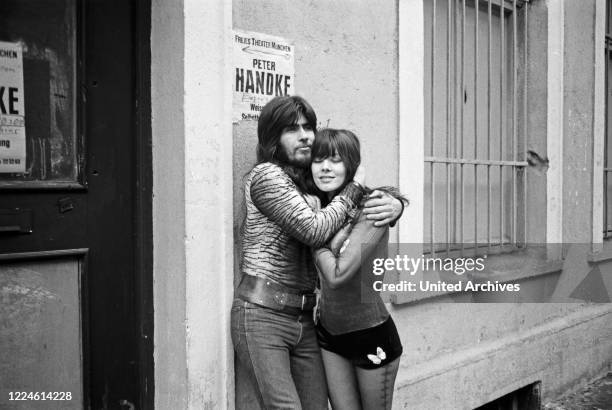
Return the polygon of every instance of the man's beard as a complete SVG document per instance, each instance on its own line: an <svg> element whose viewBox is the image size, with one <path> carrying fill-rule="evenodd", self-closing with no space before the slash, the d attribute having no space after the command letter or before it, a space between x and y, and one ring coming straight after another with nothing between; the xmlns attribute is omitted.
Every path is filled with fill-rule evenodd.
<svg viewBox="0 0 612 410"><path fill-rule="evenodd" d="M276 157L278 161L286 165L287 165L299 168L308 168L310 165L310 155L300 158L296 158L290 159L285 150L280 148L277 152Z"/></svg>

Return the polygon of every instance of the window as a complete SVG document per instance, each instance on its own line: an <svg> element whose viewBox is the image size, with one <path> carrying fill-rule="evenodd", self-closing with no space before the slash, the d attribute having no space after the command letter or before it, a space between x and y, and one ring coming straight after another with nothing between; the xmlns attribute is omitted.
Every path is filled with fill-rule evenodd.
<svg viewBox="0 0 612 410"><path fill-rule="evenodd" d="M524 247L526 242L526 154L527 146L526 113L526 80L523 68L526 52L526 40L522 34L527 23L527 10L522 1L484 0L432 0L423 2L424 14L424 166L423 183L424 223L423 230L424 252L430 253L458 251L460 255L508 250Z"/></svg>
<svg viewBox="0 0 612 410"><path fill-rule="evenodd" d="M79 66L81 46L78 42L77 24L81 6L80 0L49 1L39 0L1 0L0 5L0 39L5 49L18 50L10 66L4 66L0 60L0 80L8 81L16 91L15 98L24 108L10 112L0 108L0 188L30 188L34 189L63 188L82 188L84 184L83 162L84 138L78 114L81 109L80 97L85 95L85 88L79 89L77 83L84 66ZM21 82L23 90L14 85ZM15 77L21 77L21 81L15 82Z"/></svg>

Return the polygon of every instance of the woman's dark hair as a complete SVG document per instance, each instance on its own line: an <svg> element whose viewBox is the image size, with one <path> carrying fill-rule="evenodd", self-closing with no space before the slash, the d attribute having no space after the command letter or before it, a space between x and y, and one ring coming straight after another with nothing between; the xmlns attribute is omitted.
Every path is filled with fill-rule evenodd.
<svg viewBox="0 0 612 410"><path fill-rule="evenodd" d="M361 162L360 149L360 142L354 133L348 130L338 129L327 128L317 131L311 150L311 159L314 161L323 159L334 156L335 154L339 155L343 162L346 169L346 175L344 183L339 187L338 191L341 191L346 185L352 181L357 169ZM329 201L327 194L319 190L313 180L311 169L309 166L305 180L306 192L319 197L323 205L327 205Z"/></svg>
<svg viewBox="0 0 612 410"><path fill-rule="evenodd" d="M347 130L326 128L317 132L314 141L311 152L311 157L313 161L333 156L337 153L342 160L346 169L346 177L344 182L338 191L341 191L348 183L352 182L357 169L361 163L360 148L360 143L356 135L352 132ZM317 188L314 182L310 168L306 179L306 192L316 195L321 199L322 205L326 206L329 202L328 196ZM409 201L401 195L397 188L386 186L375 188L393 196L408 206ZM372 189L365 187L366 193L372 192Z"/></svg>
<svg viewBox="0 0 612 410"><path fill-rule="evenodd" d="M285 128L298 122L300 115L303 115L311 129L316 132L317 117L312 107L306 100L299 96L277 96L268 102L263 108L259 116L257 132L258 142L256 150L257 156L257 164L265 162L273 162L278 163L277 150L280 154L280 138Z"/></svg>
<svg viewBox="0 0 612 410"><path fill-rule="evenodd" d="M335 154L339 155L343 162L346 169L346 177L344 182L339 191L343 189L346 184L350 183L353 179L357 169L361 162L360 149L360 142L354 133L347 130L326 128L317 132L311 151L311 157L313 161L323 159L334 156Z"/></svg>

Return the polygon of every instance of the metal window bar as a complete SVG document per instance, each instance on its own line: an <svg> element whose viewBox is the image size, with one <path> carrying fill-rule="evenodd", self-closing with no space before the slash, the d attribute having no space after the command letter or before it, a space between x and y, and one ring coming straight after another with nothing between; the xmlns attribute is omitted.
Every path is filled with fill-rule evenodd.
<svg viewBox="0 0 612 410"><path fill-rule="evenodd" d="M430 23L429 111L429 139L426 143L425 165L430 178L425 194L430 207L426 227L429 249L424 249L431 254L459 250L462 255L466 252L490 252L494 246L500 249L521 247L526 243L526 162L523 155L519 155L519 111L522 111L524 125L523 148L526 147L527 75L523 73L523 107L519 108L519 36L518 29L519 9L524 6L525 0L431 0ZM480 9L486 13L486 34L480 33ZM482 81L481 56L486 53L486 81ZM486 206L483 212L479 202L482 192L486 192ZM499 21L499 33L493 31L494 11ZM473 39L468 33L466 26L468 16L473 27ZM523 34L523 57L526 61L527 34ZM447 171L436 179L436 166L441 166ZM524 20L523 30L527 27L527 6L521 15ZM438 115L445 114L445 126L436 122ZM466 51L471 46L473 57L472 68ZM480 98L487 101L487 112L482 112ZM470 92L472 101L468 102L468 80L473 81ZM506 205L504 192L508 188L510 205ZM521 205L518 194L519 182L523 188ZM493 178L491 173L496 167L499 171L499 178ZM473 231L465 226L472 216ZM496 222L493 218L497 204L499 214ZM493 230L496 223L499 237L495 237ZM498 158L494 157L494 146L498 147ZM498 74L493 74L493 66L497 63ZM494 90L499 93L498 101L494 101ZM479 181L486 182L486 188L479 187ZM522 223L521 241L517 231ZM436 138L444 129L445 138ZM467 173L466 165L473 169L473 173ZM498 62L494 62L494 53L498 53ZM437 201L445 197L446 204ZM446 222L438 225L437 218ZM485 41L480 41L483 35L487 37ZM444 205L443 212L437 211Z"/></svg>
<svg viewBox="0 0 612 410"><path fill-rule="evenodd" d="M610 87L610 59L612 56L612 27L611 29L612 0L606 0L606 21L605 26L606 28L604 50L605 56L605 62L604 66L605 74L604 78L605 80L604 127L604 171L603 219L603 233L604 239L608 239L612 238L612 230L609 224L611 210L609 208L609 197L610 193L609 180L609 176L612 171L609 164L610 155L609 151L610 145L609 139L612 134L609 129L610 125L608 118L610 111L609 101Z"/></svg>

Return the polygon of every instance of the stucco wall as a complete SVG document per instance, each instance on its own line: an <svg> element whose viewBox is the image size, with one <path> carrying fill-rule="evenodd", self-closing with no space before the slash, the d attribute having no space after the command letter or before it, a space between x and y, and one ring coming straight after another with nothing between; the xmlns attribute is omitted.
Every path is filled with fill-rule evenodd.
<svg viewBox="0 0 612 410"><path fill-rule="evenodd" d="M186 338L184 330L186 290L185 277L185 255L183 242L185 221L184 206L184 137L183 96L184 78L183 69L184 47L183 1L168 3L161 0L152 2L151 69L152 85L153 187L153 237L154 259L154 347L156 408L187 408L187 387L185 382ZM173 159L176 166L168 167L162 164Z"/></svg>
<svg viewBox="0 0 612 410"><path fill-rule="evenodd" d="M223 0L202 2L195 0L172 2L154 0L152 6L152 104L154 273L155 336L154 347L155 373L155 407L161 409L206 409L229 408L233 407L233 353L229 333L229 313L233 290L231 277L233 244L232 230L231 175L231 102L229 68L231 64L231 4Z"/></svg>
<svg viewBox="0 0 612 410"><path fill-rule="evenodd" d="M548 156L547 149L547 99L548 95L547 84L547 51L548 43L547 34L548 26L546 1L535 1L529 7L529 17L526 25L527 33L527 59L526 64L527 96L526 106L528 115L521 120L526 122L526 129L518 129L518 136L523 137L523 131L527 133L527 146L523 150L530 149L544 157ZM546 194L547 176L532 170L527 170L527 234L528 242L538 244L546 242L546 224L542 222L547 220ZM520 19L521 24L525 26L525 19ZM521 82L523 77L519 73ZM525 28L519 26L519 30Z"/></svg>
<svg viewBox="0 0 612 410"><path fill-rule="evenodd" d="M595 0L585 0L580 2L568 1L564 3L566 19L565 18L564 115L563 163L564 167L563 175L564 197L563 203L564 221L563 237L565 242L589 243L591 239L592 219L591 213L593 196L592 184L592 160L594 97L594 73L595 49L593 45L595 34Z"/></svg>

